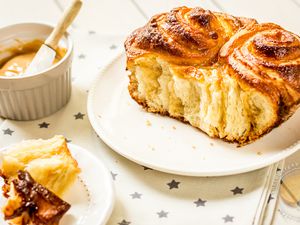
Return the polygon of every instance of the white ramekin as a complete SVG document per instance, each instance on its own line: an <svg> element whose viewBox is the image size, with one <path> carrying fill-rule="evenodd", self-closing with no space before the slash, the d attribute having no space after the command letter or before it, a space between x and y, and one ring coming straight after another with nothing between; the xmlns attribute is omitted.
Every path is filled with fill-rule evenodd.
<svg viewBox="0 0 300 225"><path fill-rule="evenodd" d="M16 120L33 120L47 116L59 110L69 101L71 93L71 65L72 61L73 45L68 33L66 33L58 45L67 49L66 55L56 64L42 72L28 76L8 77L0 76L0 117ZM16 45L16 40L20 40L26 42L37 39L44 39L49 35L53 28L52 26L46 24L36 23L22 23L18 24L12 25L0 29L0 60L7 56L8 52L2 51L12 46Z"/></svg>

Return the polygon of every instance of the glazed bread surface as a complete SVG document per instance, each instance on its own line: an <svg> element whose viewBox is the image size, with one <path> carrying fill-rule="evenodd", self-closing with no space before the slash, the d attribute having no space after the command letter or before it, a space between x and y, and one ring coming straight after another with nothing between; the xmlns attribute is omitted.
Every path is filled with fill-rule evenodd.
<svg viewBox="0 0 300 225"><path fill-rule="evenodd" d="M127 39L125 45L127 56L127 69L131 72L130 77L129 91L131 96L148 111L170 116L189 123L193 126L200 129L212 137L218 137L230 142L235 142L241 145L249 143L267 133L290 117L298 107L300 102L300 37L272 23L258 24L255 20L231 16L226 14L213 12L199 8L179 7L170 12L154 16L145 26L134 31Z"/></svg>

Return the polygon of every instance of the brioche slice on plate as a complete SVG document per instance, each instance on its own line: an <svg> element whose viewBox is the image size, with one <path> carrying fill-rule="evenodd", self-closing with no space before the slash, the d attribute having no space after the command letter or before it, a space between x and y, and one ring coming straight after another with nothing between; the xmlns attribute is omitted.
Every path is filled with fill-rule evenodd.
<svg viewBox="0 0 300 225"><path fill-rule="evenodd" d="M1 176L4 180L3 193L7 200L3 208L3 212L7 221L12 225L58 225L61 218L68 210L71 206L61 199L63 195L72 185L80 172L77 162L72 156L68 148L64 137L59 135L47 140L27 140L12 146L4 150L2 154Z"/></svg>
<svg viewBox="0 0 300 225"><path fill-rule="evenodd" d="M50 139L46 140L38 139L40 140L26 140L12 146L5 150L2 157L2 166L1 168L3 176L9 179L17 177L19 170L24 170L30 173L34 180L59 196L62 196L65 191L72 185L80 171L80 170L76 161L72 156L67 146L66 140L63 136L57 135Z"/></svg>

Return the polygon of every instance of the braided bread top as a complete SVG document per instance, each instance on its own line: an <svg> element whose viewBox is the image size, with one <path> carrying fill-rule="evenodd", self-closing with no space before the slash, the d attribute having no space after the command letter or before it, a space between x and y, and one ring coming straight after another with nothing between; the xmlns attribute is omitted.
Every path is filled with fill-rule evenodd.
<svg viewBox="0 0 300 225"><path fill-rule="evenodd" d="M217 61L217 57L220 49L238 29L248 24L257 23L252 19L234 17L223 13L215 13L198 7L193 9L185 7L172 9L169 13L164 13L154 16L145 26L134 31L126 41L125 46L128 58L131 59L149 52L158 54L170 62L183 65L209 65Z"/></svg>

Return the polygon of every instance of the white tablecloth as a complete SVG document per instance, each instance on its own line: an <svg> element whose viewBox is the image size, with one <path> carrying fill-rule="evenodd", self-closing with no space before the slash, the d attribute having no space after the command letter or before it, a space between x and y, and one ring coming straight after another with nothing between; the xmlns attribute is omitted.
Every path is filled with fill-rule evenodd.
<svg viewBox="0 0 300 225"><path fill-rule="evenodd" d="M211 225L226 224L249 225L253 222L266 182L267 168L241 175L215 178L196 178L179 176L163 173L145 168L130 161L118 155L101 141L90 126L86 113L86 103L88 90L94 78L102 67L122 49L124 37L135 28L144 24L148 18L158 11L165 11L180 5L200 6L214 10L221 10L238 15L254 17L262 21L272 21L277 22L295 32L299 32L299 24L300 0L259 0L247 1L237 0L227 1L215 0L211 1L197 0L188 0L182 3L175 0L155 1L131 0L111 0L107 1L85 0L84 8L75 23L72 33L75 45L73 76L73 91L70 103L64 108L52 116L37 121L25 122L19 122L0 119L0 148L26 138L48 138L56 134L64 134L72 143L80 145L93 153L105 163L111 172L116 187L117 201L109 225L146 225L159 224L172 225L195 224ZM29 0L25 1L15 0L6 1L0 0L1 4L0 13L0 25L5 25L16 22L37 21L56 22L68 0ZM280 199L274 223L278 225L295 225L300 224L300 220L297 216L297 209L288 209ZM300 168L300 153L287 160L284 172L288 173L292 168ZM270 196L268 208L277 200Z"/></svg>
<svg viewBox="0 0 300 225"><path fill-rule="evenodd" d="M86 113L86 102L89 88L94 78L98 73L102 66L122 50L123 37L98 35L96 31L72 29L72 34L76 45L74 57L73 74L73 92L69 104L61 110L53 115L36 121L24 122L5 120L0 127L0 148L27 138L49 138L56 134L63 134L71 142L87 149L103 160L111 172L116 188L117 200L113 214L108 224L113 225L137 225L168 224L173 225L194 224L215 225L227 223L243 225L250 225L254 220L260 200L265 190L265 183L269 168L263 169L240 175L215 178L201 178L178 176L155 171L136 164L118 155L101 141L94 132L88 120Z"/></svg>

